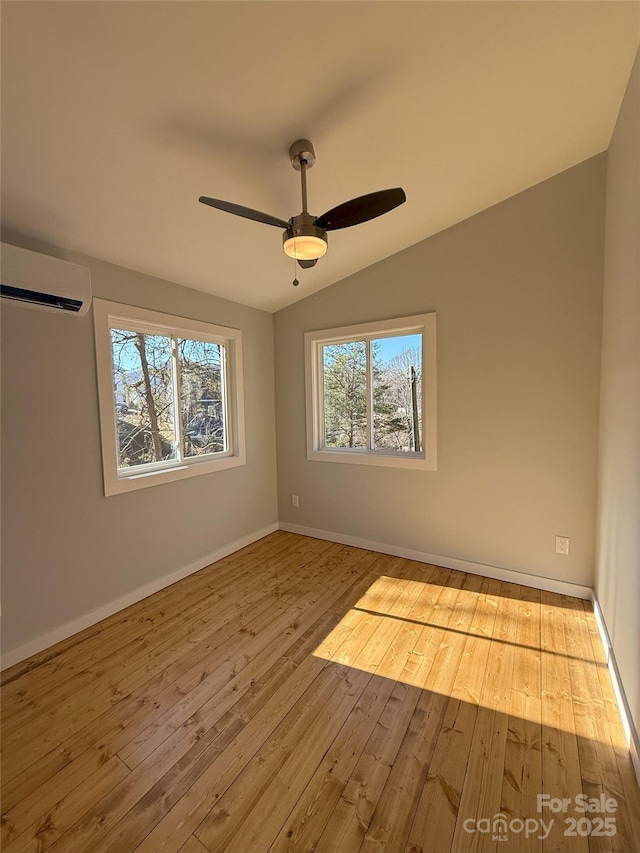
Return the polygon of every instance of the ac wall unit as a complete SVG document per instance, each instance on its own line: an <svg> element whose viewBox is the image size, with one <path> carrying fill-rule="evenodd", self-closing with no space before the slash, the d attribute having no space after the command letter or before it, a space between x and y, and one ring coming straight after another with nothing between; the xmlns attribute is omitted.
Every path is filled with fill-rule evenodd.
<svg viewBox="0 0 640 853"><path fill-rule="evenodd" d="M88 312L91 302L91 288L90 271L85 267L47 255L3 243L0 246L0 295L25 307L38 310L82 316Z"/></svg>

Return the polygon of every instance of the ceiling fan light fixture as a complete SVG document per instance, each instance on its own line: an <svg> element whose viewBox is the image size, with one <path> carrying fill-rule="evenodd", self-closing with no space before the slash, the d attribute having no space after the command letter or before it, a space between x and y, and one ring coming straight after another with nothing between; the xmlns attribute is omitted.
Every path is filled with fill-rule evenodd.
<svg viewBox="0 0 640 853"><path fill-rule="evenodd" d="M295 228L291 227L285 231L283 239L283 247L285 252L288 256L297 260L314 260L323 256L327 250L327 238L324 230L316 226L308 226Z"/></svg>

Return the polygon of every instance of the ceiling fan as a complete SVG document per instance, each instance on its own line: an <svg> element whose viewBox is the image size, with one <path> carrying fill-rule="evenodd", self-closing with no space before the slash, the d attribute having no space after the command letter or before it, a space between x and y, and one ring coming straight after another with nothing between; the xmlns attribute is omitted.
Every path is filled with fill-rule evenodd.
<svg viewBox="0 0 640 853"><path fill-rule="evenodd" d="M402 188L393 188L375 192L349 200L316 217L307 211L307 196L306 173L317 161L312 143L304 138L291 144L289 154L293 168L301 172L302 196L302 212L287 221L263 212L222 200L201 196L198 201L214 208L253 220L284 229L283 246L285 253L298 261L299 265L304 268L313 267L327 250L327 232L353 226L381 216L405 202L406 196Z"/></svg>

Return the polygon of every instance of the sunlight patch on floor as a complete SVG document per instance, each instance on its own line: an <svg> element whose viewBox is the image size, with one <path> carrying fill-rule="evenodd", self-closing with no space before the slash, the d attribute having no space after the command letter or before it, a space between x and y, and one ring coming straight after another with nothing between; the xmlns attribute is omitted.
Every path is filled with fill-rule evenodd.
<svg viewBox="0 0 640 853"><path fill-rule="evenodd" d="M527 643L518 638L520 620L531 616L533 606L517 597L518 587L513 586L515 596L487 594L474 590L456 589L454 602L440 595L446 587L436 584L380 575L314 651L313 655L342 666L354 668L426 691L441 692L441 667L451 665L456 666L457 674L453 688L444 695L479 706L486 710L507 714L513 709L512 699L517 693L519 709L532 708L532 714L522 719L540 720L540 702L554 700L553 694L542 694L540 675L543 661L564 658L571 665L597 668L600 664L570 652L565 648L542 648L534 642L540 642L539 620L543 610L541 606L533 622L537 627ZM488 658L503 649L514 657L517 650L517 665L508 666L504 679L483 683ZM565 608L568 617L581 616L583 612ZM564 696L572 694L569 683L560 687ZM573 701L579 703L581 698L573 696Z"/></svg>

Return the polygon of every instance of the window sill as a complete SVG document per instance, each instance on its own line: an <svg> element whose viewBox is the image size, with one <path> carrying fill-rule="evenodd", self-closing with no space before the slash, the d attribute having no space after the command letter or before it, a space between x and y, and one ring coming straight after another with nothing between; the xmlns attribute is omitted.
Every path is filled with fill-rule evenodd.
<svg viewBox="0 0 640 853"><path fill-rule="evenodd" d="M409 454L402 456L396 454L378 453L367 451L339 450L310 450L307 455L308 459L314 461L329 462L409 469L427 471L437 471L437 461L434 455L430 459L418 454Z"/></svg>
<svg viewBox="0 0 640 853"><path fill-rule="evenodd" d="M121 471L116 477L105 479L104 486L105 496L110 496L175 481L181 480L230 468L245 465L246 461L245 457L228 455L214 460L204 461L194 461L178 464L174 467L128 473Z"/></svg>

